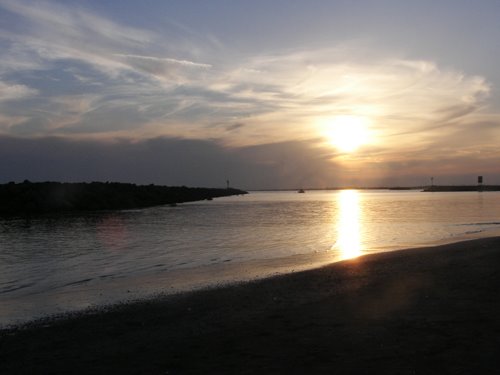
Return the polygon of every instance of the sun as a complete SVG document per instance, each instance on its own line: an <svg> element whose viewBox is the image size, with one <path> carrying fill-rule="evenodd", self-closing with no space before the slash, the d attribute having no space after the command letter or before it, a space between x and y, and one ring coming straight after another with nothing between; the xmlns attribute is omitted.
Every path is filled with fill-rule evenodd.
<svg viewBox="0 0 500 375"><path fill-rule="evenodd" d="M340 151L348 153L356 151L359 147L368 142L369 138L369 132L368 127L369 123L368 118L356 116L338 116L331 119L326 122L324 131L327 138L332 145Z"/></svg>

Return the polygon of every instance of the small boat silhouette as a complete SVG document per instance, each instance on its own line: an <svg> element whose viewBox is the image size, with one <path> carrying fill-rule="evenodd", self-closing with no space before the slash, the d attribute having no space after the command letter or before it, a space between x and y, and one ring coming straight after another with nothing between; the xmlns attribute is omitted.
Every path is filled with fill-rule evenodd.
<svg viewBox="0 0 500 375"><path fill-rule="evenodd" d="M298 193L305 193L304 189L300 189L299 188Z"/></svg>

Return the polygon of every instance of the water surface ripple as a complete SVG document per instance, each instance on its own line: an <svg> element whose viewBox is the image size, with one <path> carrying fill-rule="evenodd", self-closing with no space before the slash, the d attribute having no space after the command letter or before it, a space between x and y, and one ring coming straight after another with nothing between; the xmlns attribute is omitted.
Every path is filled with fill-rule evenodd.
<svg viewBox="0 0 500 375"><path fill-rule="evenodd" d="M266 276L275 272L286 272L363 254L492 235L500 229L500 192L484 192L424 193L417 191L309 191L304 194L293 192L254 192L246 196L220 198L213 201L194 202L173 207L165 206L137 210L8 218L0 218L0 324L7 324L40 316L141 297L160 292L169 292L208 285L219 282Z"/></svg>

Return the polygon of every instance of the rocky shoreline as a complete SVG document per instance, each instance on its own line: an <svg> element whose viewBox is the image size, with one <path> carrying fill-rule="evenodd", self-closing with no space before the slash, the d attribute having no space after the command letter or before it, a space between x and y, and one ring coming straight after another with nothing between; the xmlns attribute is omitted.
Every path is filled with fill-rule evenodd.
<svg viewBox="0 0 500 375"><path fill-rule="evenodd" d="M8 215L62 212L107 210L134 209L160 205L173 204L203 200L210 200L214 198L226 196L247 194L247 191L231 188L176 187L153 185L139 185L127 183L106 182L78 183L43 182L34 183L26 181L22 183L11 183L0 185L0 214Z"/></svg>

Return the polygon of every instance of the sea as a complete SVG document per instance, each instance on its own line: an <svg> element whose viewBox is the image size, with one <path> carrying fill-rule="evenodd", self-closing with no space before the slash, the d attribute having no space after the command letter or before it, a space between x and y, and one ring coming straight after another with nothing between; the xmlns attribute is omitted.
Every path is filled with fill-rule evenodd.
<svg viewBox="0 0 500 375"><path fill-rule="evenodd" d="M285 273L296 272L368 254L454 242L469 239L500 235L500 192L451 192L427 193L416 190L329 190L325 191L307 191L303 194L293 191L259 192L204 201L132 210L41 215L37 216L0 218L0 327L6 327L45 317L104 308L114 304L262 278Z"/></svg>

